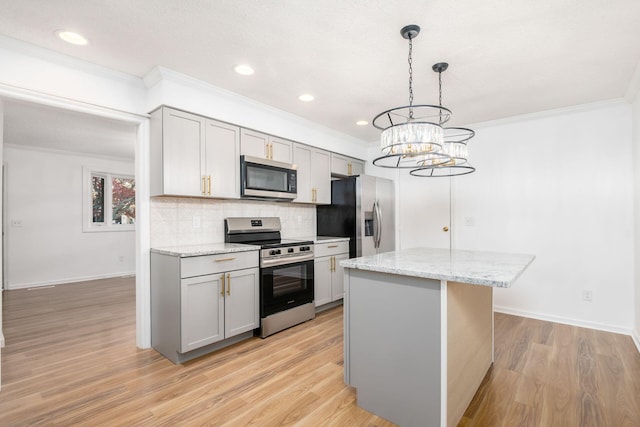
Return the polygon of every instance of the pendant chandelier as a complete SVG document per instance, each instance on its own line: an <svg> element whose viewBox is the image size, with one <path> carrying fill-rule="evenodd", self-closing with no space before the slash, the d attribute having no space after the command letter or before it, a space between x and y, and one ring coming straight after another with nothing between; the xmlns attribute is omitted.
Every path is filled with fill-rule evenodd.
<svg viewBox="0 0 640 427"><path fill-rule="evenodd" d="M409 41L409 105L389 109L377 115L373 120L373 126L381 130L380 146L382 155L374 160L373 164L380 167L410 169L411 176L428 177L437 177L462 175L474 172L475 168L468 163L467 142L476 134L472 129L442 126L451 118L452 111L442 106L442 74L448 67L448 63L437 63L431 68L439 75L439 105L413 104L413 78L412 57L413 39L420 33L420 27L416 25L409 25L401 28L401 36Z"/></svg>

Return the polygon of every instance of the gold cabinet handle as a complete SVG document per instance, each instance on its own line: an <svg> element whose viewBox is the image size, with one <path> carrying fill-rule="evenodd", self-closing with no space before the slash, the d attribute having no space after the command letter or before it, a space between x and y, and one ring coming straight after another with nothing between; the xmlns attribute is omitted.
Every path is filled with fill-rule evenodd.
<svg viewBox="0 0 640 427"><path fill-rule="evenodd" d="M349 176L352 175L352 164L350 163L348 163L348 174Z"/></svg>
<svg viewBox="0 0 640 427"><path fill-rule="evenodd" d="M227 258L218 258L213 261L217 262L221 262L230 261L237 259L234 257L231 257Z"/></svg>
<svg viewBox="0 0 640 427"><path fill-rule="evenodd" d="M270 143L270 159L274 160L273 159L273 143Z"/></svg>
<svg viewBox="0 0 640 427"><path fill-rule="evenodd" d="M449 230L449 227L445 226L444 228L443 226L443 231L446 232L450 231Z"/></svg>
<svg viewBox="0 0 640 427"><path fill-rule="evenodd" d="M330 259L330 271L335 271L335 258L333 255Z"/></svg>
<svg viewBox="0 0 640 427"><path fill-rule="evenodd" d="M227 276L227 295L230 296L230 288L231 280L230 273L228 273Z"/></svg>
<svg viewBox="0 0 640 427"><path fill-rule="evenodd" d="M225 277L224 272L221 276L221 290L220 295L223 296L224 296L225 288Z"/></svg>
<svg viewBox="0 0 640 427"><path fill-rule="evenodd" d="M206 177L204 176L202 176L202 194L205 195L206 195Z"/></svg>
<svg viewBox="0 0 640 427"><path fill-rule="evenodd" d="M210 174L207 178L208 184L208 195L211 195L211 178Z"/></svg>

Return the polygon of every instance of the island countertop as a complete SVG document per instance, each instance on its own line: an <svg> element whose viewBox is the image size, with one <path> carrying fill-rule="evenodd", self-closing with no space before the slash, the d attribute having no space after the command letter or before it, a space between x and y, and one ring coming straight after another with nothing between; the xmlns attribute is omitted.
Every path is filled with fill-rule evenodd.
<svg viewBox="0 0 640 427"><path fill-rule="evenodd" d="M341 261L340 265L346 268L408 276L458 282L471 284L505 288L510 286L535 259L535 255L476 251L440 249L432 248L411 248L405 250L389 252Z"/></svg>

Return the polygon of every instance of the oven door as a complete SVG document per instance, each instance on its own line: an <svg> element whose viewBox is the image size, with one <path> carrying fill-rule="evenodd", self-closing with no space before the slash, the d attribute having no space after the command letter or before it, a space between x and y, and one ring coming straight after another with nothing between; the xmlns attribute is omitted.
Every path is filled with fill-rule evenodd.
<svg viewBox="0 0 640 427"><path fill-rule="evenodd" d="M276 266L261 268L261 277L260 281L261 293L261 317L263 318L269 315L308 303L313 302L314 298L314 260L298 262Z"/></svg>

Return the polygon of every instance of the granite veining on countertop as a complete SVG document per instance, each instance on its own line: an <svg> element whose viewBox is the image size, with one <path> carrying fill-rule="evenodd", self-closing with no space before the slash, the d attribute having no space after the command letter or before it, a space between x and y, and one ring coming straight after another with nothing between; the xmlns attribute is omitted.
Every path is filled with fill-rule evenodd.
<svg viewBox="0 0 640 427"><path fill-rule="evenodd" d="M375 255L345 260L340 262L341 267L393 274L465 283L498 287L509 287L535 259L535 255L474 251L440 249L430 248L412 248L404 250L389 252Z"/></svg>
<svg viewBox="0 0 640 427"><path fill-rule="evenodd" d="M180 257L187 257L209 255L238 252L243 252L256 250L260 250L260 246L244 244L222 243L213 243L211 244L185 245L151 248L151 252Z"/></svg>

